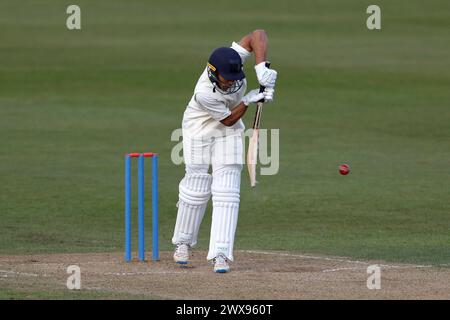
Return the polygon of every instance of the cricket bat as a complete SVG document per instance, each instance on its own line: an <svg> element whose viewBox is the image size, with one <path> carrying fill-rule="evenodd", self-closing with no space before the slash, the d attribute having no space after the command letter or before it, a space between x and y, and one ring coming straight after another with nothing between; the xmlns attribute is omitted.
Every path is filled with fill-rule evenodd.
<svg viewBox="0 0 450 320"><path fill-rule="evenodd" d="M264 102L264 99L257 102L256 111L253 126L253 130L252 135L249 142L249 146L247 156L247 166L249 174L251 187L255 187L257 182L256 179L256 166L258 157L259 137L259 132L262 110ZM264 92L265 88L264 86L260 86L260 92ZM270 67L270 62L266 62L266 67Z"/></svg>

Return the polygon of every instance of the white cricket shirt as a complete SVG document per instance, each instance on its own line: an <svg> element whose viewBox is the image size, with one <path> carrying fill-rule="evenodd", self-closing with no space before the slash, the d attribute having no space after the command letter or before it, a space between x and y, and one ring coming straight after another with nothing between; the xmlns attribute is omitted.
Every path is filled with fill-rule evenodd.
<svg viewBox="0 0 450 320"><path fill-rule="evenodd" d="M222 94L216 90L214 91L214 86L208 76L206 66L195 87L193 95L185 110L182 123L183 132L183 136L195 138L219 136L225 136L230 128L240 132L244 131L245 127L243 122L240 118L233 126L229 127L223 125L220 121L228 117L233 109L241 102L247 87L246 79L243 79L243 86L235 93L226 95ZM237 43L233 42L231 48L235 50L240 56L243 63L252 54Z"/></svg>

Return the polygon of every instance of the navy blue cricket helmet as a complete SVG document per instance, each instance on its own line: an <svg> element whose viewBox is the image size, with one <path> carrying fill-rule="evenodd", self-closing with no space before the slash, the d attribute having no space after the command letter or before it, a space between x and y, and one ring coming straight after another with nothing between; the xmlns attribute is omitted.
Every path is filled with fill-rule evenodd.
<svg viewBox="0 0 450 320"><path fill-rule="evenodd" d="M233 48L222 47L214 50L209 58L207 66L208 76L211 81L214 85L216 90L217 90L223 94L231 94L237 92L242 87L245 76L241 57ZM234 82L231 86L225 90L221 89L220 82L218 74L227 80L233 80Z"/></svg>

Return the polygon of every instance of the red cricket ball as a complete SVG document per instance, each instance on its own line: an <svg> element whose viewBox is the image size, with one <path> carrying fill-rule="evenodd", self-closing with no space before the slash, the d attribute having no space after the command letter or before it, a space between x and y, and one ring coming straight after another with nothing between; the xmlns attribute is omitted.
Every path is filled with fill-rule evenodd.
<svg viewBox="0 0 450 320"><path fill-rule="evenodd" d="M345 175L347 175L350 171L350 169L348 165L347 164L343 164L339 166L339 170L340 174Z"/></svg>

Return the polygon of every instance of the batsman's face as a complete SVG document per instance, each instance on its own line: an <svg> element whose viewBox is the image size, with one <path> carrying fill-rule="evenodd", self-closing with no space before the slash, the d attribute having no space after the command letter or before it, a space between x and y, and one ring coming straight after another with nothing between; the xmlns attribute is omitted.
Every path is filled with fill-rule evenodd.
<svg viewBox="0 0 450 320"><path fill-rule="evenodd" d="M235 81L233 80L227 80L224 78L219 74L218 73L219 84L221 89L225 91L232 87Z"/></svg>

